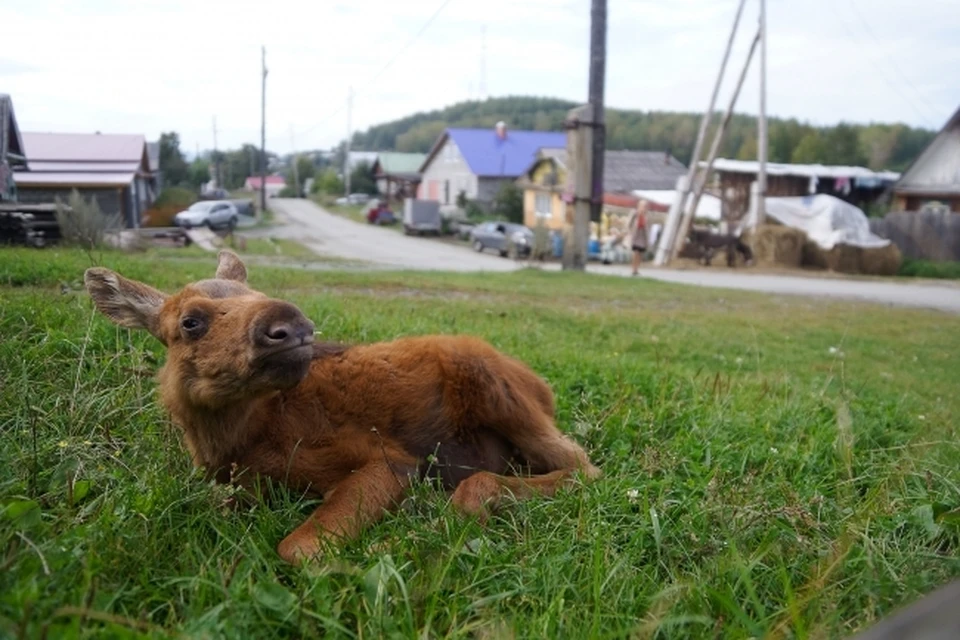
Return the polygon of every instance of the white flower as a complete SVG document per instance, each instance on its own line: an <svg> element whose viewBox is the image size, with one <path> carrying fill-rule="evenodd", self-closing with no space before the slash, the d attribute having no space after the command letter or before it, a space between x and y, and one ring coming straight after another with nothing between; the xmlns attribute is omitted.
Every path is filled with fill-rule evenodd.
<svg viewBox="0 0 960 640"><path fill-rule="evenodd" d="M736 364L738 365L742 365L744 361L745 360L741 357L737 357L735 361Z"/></svg>
<svg viewBox="0 0 960 640"><path fill-rule="evenodd" d="M918 418L920 421L924 421L926 419L925 415L922 414L918 416Z"/></svg>
<svg viewBox="0 0 960 640"><path fill-rule="evenodd" d="M634 502L638 500L640 496L639 490L635 489L629 489L626 493L628 499L632 502Z"/></svg>
<svg viewBox="0 0 960 640"><path fill-rule="evenodd" d="M770 453L774 454L778 454L779 452L779 450L775 447L770 447Z"/></svg>

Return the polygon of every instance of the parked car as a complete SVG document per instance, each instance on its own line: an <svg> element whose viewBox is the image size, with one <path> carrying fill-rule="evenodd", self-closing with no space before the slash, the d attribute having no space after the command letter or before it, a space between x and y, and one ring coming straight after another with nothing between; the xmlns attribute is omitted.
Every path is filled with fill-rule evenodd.
<svg viewBox="0 0 960 640"><path fill-rule="evenodd" d="M496 249L501 256L518 257L528 257L531 251L534 237L532 230L520 224L501 222L487 222L472 228L470 232L470 238L473 248L478 252L482 252L488 249Z"/></svg>
<svg viewBox="0 0 960 640"><path fill-rule="evenodd" d="M207 226L211 228L225 228L232 229L236 227L239 217L238 211L234 204L228 201L201 201L192 205L187 209L178 213L174 217L174 225L189 229L194 227Z"/></svg>

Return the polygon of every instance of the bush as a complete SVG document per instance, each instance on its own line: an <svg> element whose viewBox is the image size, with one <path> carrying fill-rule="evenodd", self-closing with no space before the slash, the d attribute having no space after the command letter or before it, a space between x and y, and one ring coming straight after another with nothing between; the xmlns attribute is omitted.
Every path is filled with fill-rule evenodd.
<svg viewBox="0 0 960 640"><path fill-rule="evenodd" d="M320 192L328 194L341 194L344 190L344 185L338 174L334 169L330 168L323 172L323 174L318 178L314 184L314 188L315 192Z"/></svg>
<svg viewBox="0 0 960 640"><path fill-rule="evenodd" d="M898 273L900 276L935 279L960 279L960 262L937 262L904 258Z"/></svg>
<svg viewBox="0 0 960 640"><path fill-rule="evenodd" d="M295 198L299 197L296 188L290 186L286 186L279 192L278 197L285 198Z"/></svg>
<svg viewBox="0 0 960 640"><path fill-rule="evenodd" d="M496 196L493 203L493 207L494 211L497 215L510 222L518 224L523 224L524 219L523 204L523 195L521 190L512 182L505 182L501 187Z"/></svg>
<svg viewBox="0 0 960 640"><path fill-rule="evenodd" d="M178 207L182 210L187 208L197 201L197 195L189 189L178 187L168 187L161 191L154 203L153 207Z"/></svg>
<svg viewBox="0 0 960 640"><path fill-rule="evenodd" d="M120 229L120 215L107 215L103 213L95 199L85 200L77 190L73 190L68 199L67 208L59 198L56 199L56 218L60 231L61 243L70 246L77 246L87 249L94 249L103 246L104 235L107 231Z"/></svg>

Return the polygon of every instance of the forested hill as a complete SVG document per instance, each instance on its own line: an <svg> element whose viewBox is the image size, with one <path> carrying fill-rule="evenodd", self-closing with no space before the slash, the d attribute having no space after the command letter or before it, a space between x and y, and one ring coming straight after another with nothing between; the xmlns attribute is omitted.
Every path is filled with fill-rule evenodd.
<svg viewBox="0 0 960 640"><path fill-rule="evenodd" d="M815 127L793 119L770 118L768 122L771 161L857 165L878 169L901 170L914 159L936 133L900 124L840 124L830 127ZM351 144L356 149L426 152L446 127L492 127L500 119L515 129L560 130L566 114L576 103L550 98L513 96L479 101L462 102L443 109L419 113L356 133ZM611 109L607 111L607 145L609 149L669 150L685 164L690 161L701 114ZM756 120L755 116L735 115L732 119L720 153L721 157L756 159Z"/></svg>

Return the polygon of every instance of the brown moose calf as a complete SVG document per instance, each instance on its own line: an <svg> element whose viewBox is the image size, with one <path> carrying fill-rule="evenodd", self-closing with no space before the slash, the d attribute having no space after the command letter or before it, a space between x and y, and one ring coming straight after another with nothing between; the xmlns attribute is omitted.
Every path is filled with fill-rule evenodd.
<svg viewBox="0 0 960 640"><path fill-rule="evenodd" d="M400 339L393 342L351 347L314 343L314 326L295 306L247 288L245 266L233 252L221 251L215 279L199 281L170 296L100 267L85 272L85 285L98 309L119 326L145 329L167 346L168 358L158 377L162 402L183 434L194 463L225 481L237 467L248 477L266 476L300 491L324 497L320 508L279 544L278 554L288 562L316 555L325 539L350 539L400 501L413 479L427 476L440 479L458 510L484 518L505 492L522 497L550 495L579 469L588 479L600 475L580 446L563 436L555 424L551 389L525 365L472 338L435 336Z"/></svg>

